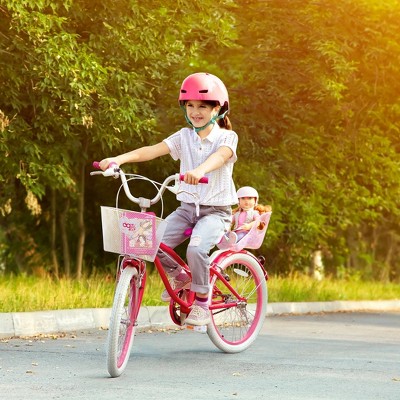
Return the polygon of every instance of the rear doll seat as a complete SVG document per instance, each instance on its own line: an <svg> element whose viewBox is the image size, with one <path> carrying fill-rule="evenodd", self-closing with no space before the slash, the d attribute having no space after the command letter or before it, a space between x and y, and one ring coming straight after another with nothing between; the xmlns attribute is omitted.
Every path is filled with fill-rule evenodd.
<svg viewBox="0 0 400 400"><path fill-rule="evenodd" d="M237 242L233 244L230 244L226 242L221 242L216 245L221 250L228 250L239 251L244 248L251 249L258 249L262 245L268 226L272 212L271 211L262 214L255 220L259 223L254 224L247 234L241 239Z"/></svg>

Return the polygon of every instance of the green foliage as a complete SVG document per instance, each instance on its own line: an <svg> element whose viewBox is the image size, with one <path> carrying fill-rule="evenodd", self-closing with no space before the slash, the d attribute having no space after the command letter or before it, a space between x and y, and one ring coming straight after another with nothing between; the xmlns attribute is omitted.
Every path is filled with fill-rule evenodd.
<svg viewBox="0 0 400 400"><path fill-rule="evenodd" d="M368 278L392 280L400 278L400 183L399 108L400 0L328 0L321 2L297 0L194 1L190 2L117 0L97 2L86 0L16 0L0 0L0 150L4 155L0 173L1 255L8 270L30 271L39 266L49 267L55 275L69 274L68 258L79 257L79 249L85 236L84 269L105 268L112 256L102 252L98 208L99 204L113 204L117 184L99 179L85 180L91 161L144 145L155 143L184 124L177 104L177 88L187 74L200 70L212 72L221 77L229 89L232 108L231 119L240 139L235 174L236 185L252 185L259 189L262 203L273 205L273 214L265 243L260 252L268 254L269 270L276 272L304 271L308 268L313 250L322 249L327 271L339 275L344 271ZM129 168L159 180L177 168L176 163L167 158ZM169 198L165 208L172 210L177 204ZM57 259L63 266L58 274Z"/></svg>
<svg viewBox="0 0 400 400"><path fill-rule="evenodd" d="M217 5L210 1L192 2L180 7L173 1L153 1L144 3L132 0L109 1L18 1L2 0L0 4L0 80L3 94L0 103L1 117L0 144L5 156L0 176L0 182L4 188L0 196L0 207L9 204L13 212L6 215L2 224L10 251L9 268L29 269L30 256L26 251L26 242L31 243L44 266L50 262L50 250L53 254L53 270L58 275L54 253L66 263L67 258L78 254L69 243L79 240L77 248L81 246L84 234L82 223L83 211L86 169L93 160L127 148L155 142L159 134L156 119L157 107L160 97L170 104L171 96L165 96L167 86L174 86L173 97L176 105L176 80L171 71L177 70L194 58L208 42L229 42L229 32L223 18L215 23L214 18L231 2L227 1ZM29 215L21 199L31 192L41 204L42 212L35 215ZM21 260L12 261L13 254L21 254ZM93 197L93 190L88 190L86 196L88 200ZM49 235L52 235L53 248L49 250ZM66 223L59 227L58 221L61 217ZM207 28L213 21L212 33ZM22 240L15 242L16 236Z"/></svg>
<svg viewBox="0 0 400 400"><path fill-rule="evenodd" d="M400 2L360 1L347 0L318 2L310 1L250 1L246 1L238 17L240 47L232 57L243 68L237 78L233 75L231 84L240 95L236 101L241 107L234 107L235 125L240 127L240 161L236 169L237 181L241 184L253 184L261 190L261 201L272 202L274 211L266 251L273 269L277 271L305 270L309 266L311 252L322 247L328 267L334 272L340 265L355 270L363 270L366 276L388 279L399 277L399 198L400 184L398 177L400 162L395 113L399 99L399 65L392 61L399 57L399 32L397 27L400 14Z"/></svg>

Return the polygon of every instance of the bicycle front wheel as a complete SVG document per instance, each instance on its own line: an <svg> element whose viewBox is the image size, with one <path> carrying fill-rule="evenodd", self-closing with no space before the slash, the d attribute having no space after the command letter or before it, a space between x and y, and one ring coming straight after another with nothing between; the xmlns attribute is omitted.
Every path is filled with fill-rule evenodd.
<svg viewBox="0 0 400 400"><path fill-rule="evenodd" d="M144 287L138 278L139 274L137 269L132 267L127 267L122 272L119 278L115 294L110 320L107 349L107 366L109 374L113 377L117 377L121 375L127 364L130 354L133 342L137 316L139 311L141 301Z"/></svg>
<svg viewBox="0 0 400 400"><path fill-rule="evenodd" d="M252 255L245 253L234 253L223 258L217 264L221 271L222 279L215 275L211 278L212 299L210 308L212 317L212 321L207 328L208 335L213 343L221 350L228 353L236 353L247 349L256 339L265 319L267 307L267 290L265 274L257 260Z"/></svg>

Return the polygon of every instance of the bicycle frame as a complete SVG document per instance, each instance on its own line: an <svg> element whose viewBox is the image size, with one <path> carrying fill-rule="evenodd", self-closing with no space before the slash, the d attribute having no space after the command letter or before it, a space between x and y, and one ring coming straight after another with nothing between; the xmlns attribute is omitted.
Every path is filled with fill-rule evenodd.
<svg viewBox="0 0 400 400"><path fill-rule="evenodd" d="M210 266L210 278L212 278L215 274L217 277L231 293L236 300L229 303L226 302L218 304L210 302L209 307L211 311L221 309L225 309L237 306L237 302L245 302L248 300L241 296L229 282L226 278L224 274L221 273L217 264L232 254L236 254L240 253L249 255L257 261L262 269L263 270L265 279L268 280L268 275L266 271L253 254L245 250L239 252L229 251L219 251L219 253ZM187 301L178 296L172 288L167 275L158 257L156 257L154 263L166 289L171 297L172 301L180 305L182 313L188 313L194 300L195 294L191 290ZM163 243L160 244L160 249L167 254L183 268L184 268L188 275L192 276L189 268L185 261L172 249ZM214 293L210 293L211 297Z"/></svg>
<svg viewBox="0 0 400 400"><path fill-rule="evenodd" d="M189 301L185 301L181 298L177 296L172 287L169 281L169 279L164 269L158 256L153 260L157 270L163 282L166 289L171 297L172 300L179 304L182 308L182 312L188 312L192 303L194 299L194 294L192 291L190 296ZM184 260L171 248L163 243L160 244L160 249L164 252L169 256L183 268L191 278L191 273L189 268Z"/></svg>
<svg viewBox="0 0 400 400"><path fill-rule="evenodd" d="M249 255L257 260L264 273L265 279L268 280L268 275L262 264L255 258L253 254L245 250L239 252L229 251L219 251L219 253L210 266L210 278L214 275L219 279L235 298L235 302L216 304L210 303L210 310L227 309L225 308L236 307L237 302L241 301L245 302L246 298L242 297L229 282L224 275L219 271L218 263L232 254L236 254L240 253ZM171 298L175 303L179 304L181 308L181 312L185 313L189 313L195 296L194 292L189 291L190 294L187 300L185 300L176 294L171 285L168 277L164 269L158 256L157 256L154 261L155 266L163 283ZM131 267L136 268L142 278L142 286L145 286L146 277L145 270L145 261L135 258L126 257L128 258L124 258L122 268ZM174 250L163 243L160 244L160 249L169 256L183 268L184 268L188 275L191 276L190 270L187 264Z"/></svg>

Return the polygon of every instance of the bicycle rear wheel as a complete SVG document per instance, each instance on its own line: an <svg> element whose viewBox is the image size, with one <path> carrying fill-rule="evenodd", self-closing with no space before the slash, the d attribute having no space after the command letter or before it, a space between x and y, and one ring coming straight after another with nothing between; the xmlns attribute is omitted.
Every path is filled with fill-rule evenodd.
<svg viewBox="0 0 400 400"><path fill-rule="evenodd" d="M226 283L215 274L211 279L212 296L210 310L211 308L212 321L207 328L208 335L213 343L221 350L228 353L236 353L247 349L255 340L264 322L267 308L267 290L265 273L256 259L249 253L234 253L222 258L217 264Z"/></svg>
<svg viewBox="0 0 400 400"><path fill-rule="evenodd" d="M137 269L133 267L127 267L122 272L119 278L115 294L110 320L107 349L107 366L109 374L113 377L117 377L121 375L125 368L129 359L135 331L137 316L139 312L144 289L144 281L139 278L139 274Z"/></svg>

